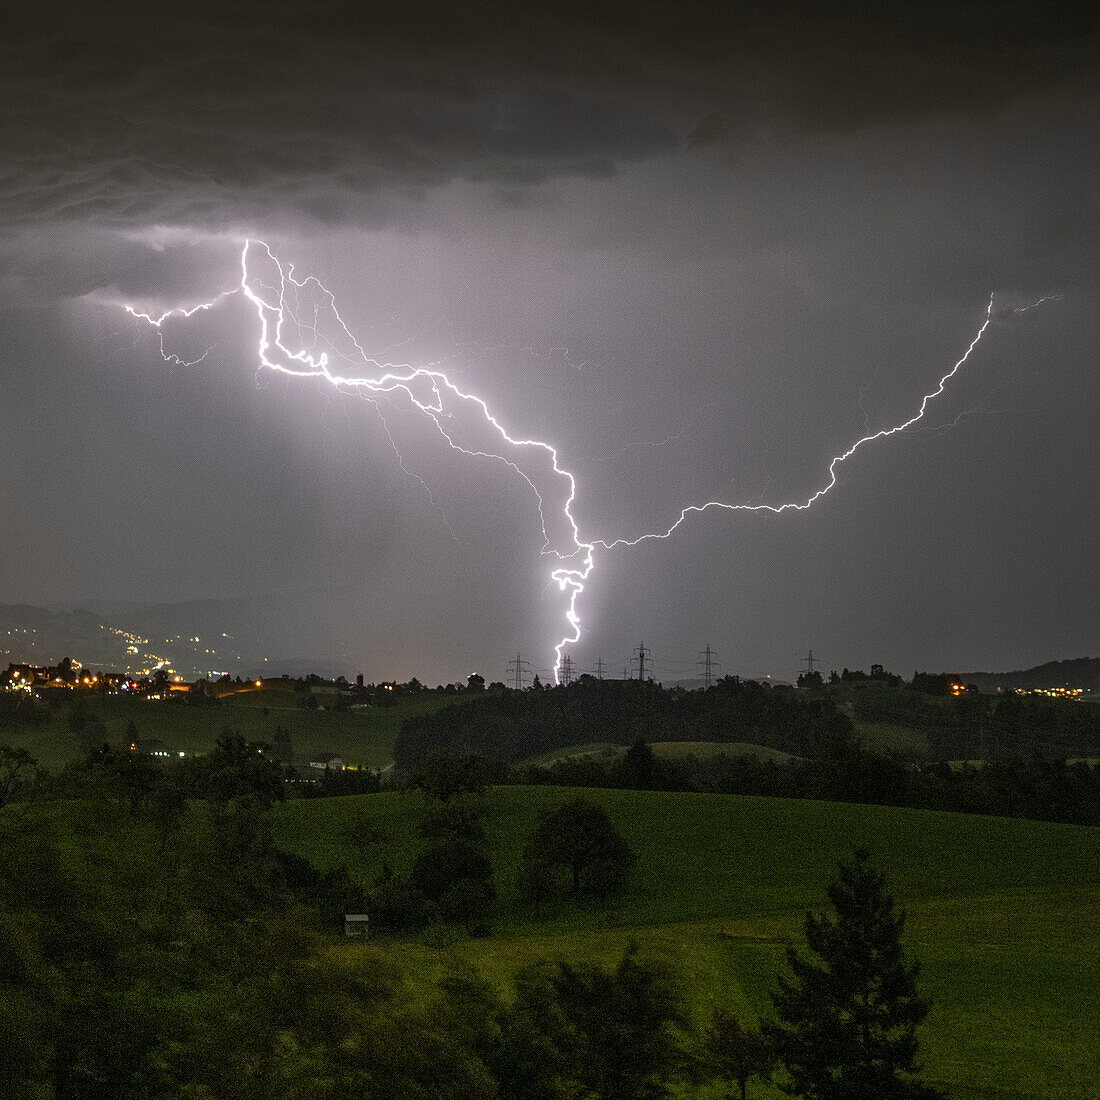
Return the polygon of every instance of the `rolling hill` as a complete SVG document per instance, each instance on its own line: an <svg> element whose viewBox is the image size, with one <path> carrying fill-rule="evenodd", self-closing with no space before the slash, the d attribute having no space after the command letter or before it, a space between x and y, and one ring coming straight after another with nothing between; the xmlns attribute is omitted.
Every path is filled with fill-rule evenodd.
<svg viewBox="0 0 1100 1100"><path fill-rule="evenodd" d="M487 795L487 824L500 898L496 934L486 941L429 933L340 951L383 952L424 983L456 966L472 965L503 986L518 967L538 956L612 960L632 938L646 954L666 959L683 977L699 1022L718 1004L750 1016L768 1014L775 973L783 967L785 943L800 941L803 912L820 905L836 860L867 844L909 916L905 943L922 962L922 988L934 1006L924 1031L927 1077L956 1100L1087 1100L1100 1076L1100 938L1094 920L1100 897L1100 830L996 818L807 801L649 792L505 787ZM540 812L580 793L601 803L639 855L632 887L611 916L583 904L568 904L538 923L516 905L515 881L522 844ZM346 862L357 877L370 878L386 859L398 872L410 867L416 848L420 795L391 793L351 798L299 801L278 808L280 842L323 867ZM363 859L341 839L341 825L359 811L377 818L388 839ZM757 1083L749 1093L753 1100L777 1099L778 1093Z"/></svg>

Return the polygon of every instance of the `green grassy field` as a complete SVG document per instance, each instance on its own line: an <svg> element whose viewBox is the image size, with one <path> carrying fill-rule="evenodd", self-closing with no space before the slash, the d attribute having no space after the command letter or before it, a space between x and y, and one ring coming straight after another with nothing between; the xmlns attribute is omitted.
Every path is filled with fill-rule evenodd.
<svg viewBox="0 0 1100 1100"><path fill-rule="evenodd" d="M612 743L600 742L592 742L574 745L540 754L522 761L520 765L549 766L568 759L593 759L601 763L611 762L625 754L626 747Z"/></svg>
<svg viewBox="0 0 1100 1100"><path fill-rule="evenodd" d="M442 696L433 692L397 701L392 705L361 710L307 710L297 705L293 691L263 690L229 696L216 705L192 706L178 698L163 702L125 696L89 697L85 704L89 712L103 720L108 742L122 744L132 721L139 737L160 739L170 749L192 753L209 751L220 731L229 727L249 739L269 741L276 725L289 729L297 763L307 763L311 755L324 752L339 753L347 763L381 768L392 762L394 741L401 722L409 716L433 712L462 696ZM69 726L70 702L52 711L52 722L41 728L0 725L0 742L24 746L45 766L53 769L81 755L78 743Z"/></svg>
<svg viewBox="0 0 1100 1100"><path fill-rule="evenodd" d="M1100 899L1100 830L995 818L779 799L621 791L573 791L550 788L497 788L487 798L487 823L501 900L494 938L476 941L430 933L421 938L339 948L352 953L380 950L403 965L413 980L427 981L451 966L473 965L503 985L518 967L538 956L613 960L632 937L645 953L665 959L683 975L697 1019L721 1003L749 1015L765 1014L786 941L799 941L804 909L821 905L836 860L865 843L909 914L906 945L922 962L922 988L935 1007L923 1031L927 1077L961 1100L1097 1097L1100 1066L1100 937L1095 918ZM537 924L516 907L514 885L522 841L541 811L579 793L600 801L639 854L632 887L611 918L589 907L567 905ZM346 861L355 874L370 876L386 857L397 869L407 869L415 853L419 794L393 794L293 802L279 808L280 839L323 867ZM388 835L385 843L362 859L341 840L340 826L352 813L374 814ZM758 1083L749 1095L763 1100L780 1094Z"/></svg>
<svg viewBox="0 0 1100 1100"><path fill-rule="evenodd" d="M781 764L796 758L791 754L771 747L742 742L714 742L682 741L680 742L655 742L651 745L654 754L668 760L679 761L691 756L701 759L722 755L732 757L743 756L751 756L764 761L771 760Z"/></svg>

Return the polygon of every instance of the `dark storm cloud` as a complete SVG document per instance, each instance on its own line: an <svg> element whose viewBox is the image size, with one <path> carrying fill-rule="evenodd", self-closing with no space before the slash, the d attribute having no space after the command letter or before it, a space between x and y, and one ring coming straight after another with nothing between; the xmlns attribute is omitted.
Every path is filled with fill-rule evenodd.
<svg viewBox="0 0 1100 1100"><path fill-rule="evenodd" d="M154 5L42 3L9 6L0 46L0 217L11 228L66 223L111 225L185 224L230 230L242 224L382 222L394 216L386 195L411 196L457 179L515 187L565 175L606 175L626 162L675 149L732 140L761 125L789 132L845 130L993 107L1055 83L1085 55L1066 5L1036 9L1020 4L894 6L874 18L846 14L840 7L687 3L555 4L538 9L485 1L478 3L255 3Z"/></svg>

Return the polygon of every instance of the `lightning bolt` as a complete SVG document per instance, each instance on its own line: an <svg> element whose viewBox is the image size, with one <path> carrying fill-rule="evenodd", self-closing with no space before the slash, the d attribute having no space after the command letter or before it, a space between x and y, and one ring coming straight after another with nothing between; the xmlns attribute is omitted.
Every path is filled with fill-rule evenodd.
<svg viewBox="0 0 1100 1100"><path fill-rule="evenodd" d="M555 560L548 583L568 596L564 616L569 631L554 647L554 678L559 682L564 648L580 641L582 624L576 605L595 566L597 549L609 552L671 537L691 516L713 510L778 514L809 509L838 484L838 469L868 444L902 433L922 420L929 406L967 362L995 319L1029 311L1061 295L1048 295L1026 306L994 312L994 298L991 294L983 322L961 357L923 397L915 414L902 422L864 435L830 460L825 483L806 498L778 504L711 501L686 506L666 530L608 540L584 538L572 510L578 493L574 474L562 466L557 448L546 441L512 435L490 410L484 399L459 387L435 362L424 366L388 362L367 353L345 323L329 290L313 276L296 279L293 265L283 266L266 242L248 238L241 247L239 285L191 308L173 308L156 316L125 304L128 314L158 330L163 359L181 364L185 362L165 349L163 326L172 319L185 320L239 294L254 308L260 326L256 354L259 368L298 378L320 378L340 392L359 395L377 406L379 399L401 396L430 421L450 448L466 456L502 463L525 482L536 498L543 539L540 553ZM535 479L545 477L547 466L557 488L556 532L549 530L546 500ZM464 414L488 433L489 443L467 443L459 433ZM380 410L383 426L403 470L408 470ZM541 458L543 473L524 467L523 456ZM335 336L325 334L324 321L335 322ZM341 363L370 373L344 373ZM424 479L413 473L420 482L435 505ZM310 316L301 315L304 302Z"/></svg>
<svg viewBox="0 0 1100 1100"><path fill-rule="evenodd" d="M829 464L827 482L804 500L777 504L732 504L720 501L709 501L702 504L686 506L666 531L644 534L633 539L621 538L612 541L596 540L593 545L609 551L618 547L632 547L651 540L669 538L689 516L715 509L737 512L765 512L780 514L789 511L806 511L838 484L837 469L866 445L905 431L923 418L930 403L943 393L947 384L965 364L994 320L994 296L991 294L986 310L985 319L963 354L941 378L936 388L924 395L917 412L908 419L900 423L863 436L854 442L848 449L832 458ZM1060 299L1060 294L1044 297L1029 305L1005 311L1003 316L1030 311L1046 301Z"/></svg>
<svg viewBox="0 0 1100 1100"><path fill-rule="evenodd" d="M204 361L213 349L214 345L209 346L196 360L185 360L173 353L166 351L163 328L164 322L173 317L188 319L197 313L210 310L223 300L237 293L237 288L223 292L210 301L201 303L191 308L172 308L155 317L128 304L124 305L125 311L137 319L142 320L158 330L160 353L165 362L184 367L196 366Z"/></svg>

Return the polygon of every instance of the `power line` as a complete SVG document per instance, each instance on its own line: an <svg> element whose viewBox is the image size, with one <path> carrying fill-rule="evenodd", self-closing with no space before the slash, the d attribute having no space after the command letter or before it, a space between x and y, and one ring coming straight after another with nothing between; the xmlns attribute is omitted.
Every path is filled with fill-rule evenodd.
<svg viewBox="0 0 1100 1100"><path fill-rule="evenodd" d="M703 669L705 688L709 689L713 684L713 669L721 663L717 661L717 656L708 643L700 655L700 660L696 662L696 669L701 665Z"/></svg>
<svg viewBox="0 0 1100 1100"><path fill-rule="evenodd" d="M526 685L527 679L527 672L530 667L530 663L522 659L520 654L517 653L515 660L508 663L508 674L513 683L514 690L520 690Z"/></svg>
<svg viewBox="0 0 1100 1100"><path fill-rule="evenodd" d="M813 655L812 649L810 649L800 671L800 675L804 675L808 680L813 677L815 670L815 659Z"/></svg>

